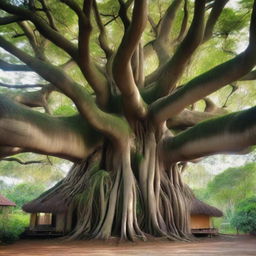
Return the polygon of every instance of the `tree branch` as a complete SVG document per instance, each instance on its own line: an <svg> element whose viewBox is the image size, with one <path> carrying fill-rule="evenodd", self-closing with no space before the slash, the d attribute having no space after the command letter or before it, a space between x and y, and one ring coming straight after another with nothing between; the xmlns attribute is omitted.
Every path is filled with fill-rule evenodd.
<svg viewBox="0 0 256 256"><path fill-rule="evenodd" d="M256 80L256 70L254 70L250 72L244 76L240 79L238 80L241 81L245 81Z"/></svg>
<svg viewBox="0 0 256 256"><path fill-rule="evenodd" d="M161 97L162 96L167 95L176 85L177 82L183 73L187 64L191 57L194 52L200 44L202 40L204 28L205 0L196 0L195 3L194 15L193 20L188 33L178 48L174 55L166 64L162 69L162 70L159 74L159 81L157 82Z"/></svg>
<svg viewBox="0 0 256 256"><path fill-rule="evenodd" d="M180 7L182 1L180 0L174 0L170 5L166 11L163 17L160 22L158 31L158 36L157 40L160 41L164 42L168 42L170 32L172 28L178 8Z"/></svg>
<svg viewBox="0 0 256 256"><path fill-rule="evenodd" d="M30 67L26 65L16 64L11 64L2 60L0 60L0 69L6 71L17 71L30 72L32 71Z"/></svg>
<svg viewBox="0 0 256 256"><path fill-rule="evenodd" d="M147 0L135 0L132 18L131 24L124 35L121 43L117 51L115 58L113 62L113 76L116 83L122 94L123 101L126 111L133 112L134 116L144 117L146 112L144 104L136 85L131 66L131 59L135 51L139 44L140 38L143 32L146 25L147 19Z"/></svg>
<svg viewBox="0 0 256 256"><path fill-rule="evenodd" d="M96 129L109 136L113 143L122 144L130 132L127 123L118 117L104 112L98 108L94 100L91 95L87 92L85 88L75 82L70 78L66 75L62 69L51 64L42 61L25 53L0 36L0 46L6 50L14 55L29 66L46 80L59 89L63 93L72 100L83 117Z"/></svg>
<svg viewBox="0 0 256 256"><path fill-rule="evenodd" d="M189 15L188 8L188 0L184 0L184 14L180 30L178 37L175 39L173 43L177 44L178 43L185 38L184 37L184 36L187 28Z"/></svg>
<svg viewBox="0 0 256 256"><path fill-rule="evenodd" d="M44 84L27 84L13 85L2 83L0 81L0 87L3 87L11 89L21 89L36 88L41 88L45 86Z"/></svg>
<svg viewBox="0 0 256 256"><path fill-rule="evenodd" d="M191 127L205 120L218 116L219 115L215 113L201 112L197 111L193 111L186 109L179 114L171 119L167 120L167 127L171 129L172 128L186 128Z"/></svg>
<svg viewBox="0 0 256 256"><path fill-rule="evenodd" d="M79 116L75 116L63 118L52 117L48 115L37 112L16 103L12 102L4 96L0 95L0 151L2 147L13 148L21 148L23 152L32 152L55 156L56 156L74 161L79 161L83 159L95 149L101 139L100 135L95 133L92 127Z"/></svg>
<svg viewBox="0 0 256 256"><path fill-rule="evenodd" d="M218 19L222 12L222 11L229 0L215 0L213 4L213 6L211 12L207 21L205 30L204 35L203 41L205 42L211 38L213 31L215 25Z"/></svg>
<svg viewBox="0 0 256 256"><path fill-rule="evenodd" d="M58 31L57 27L55 23L54 17L52 15L50 10L47 6L45 0L39 0L42 6L42 8L46 15L48 19L50 25L54 30Z"/></svg>
<svg viewBox="0 0 256 256"><path fill-rule="evenodd" d="M195 78L189 82L184 86L171 95L160 99L151 105L151 115L153 116L154 122L159 123L163 122L168 119L171 118L180 112L187 106L201 99L224 86L233 82L244 76L246 74L255 66L256 62L256 0L254 3L252 16L251 18L250 31L249 44L246 50L234 58L226 62L221 64L207 72Z"/></svg>
<svg viewBox="0 0 256 256"><path fill-rule="evenodd" d="M36 57L42 60L45 60L44 51L43 47L42 46L38 44L37 39L35 35L33 30L27 21L21 21L23 22L18 22L18 24L24 32L24 33L28 40L34 52Z"/></svg>
<svg viewBox="0 0 256 256"><path fill-rule="evenodd" d="M101 19L98 9L98 7L96 1L94 0L93 2L93 6L95 18L96 21L100 32L99 35L98 39L101 47L105 53L107 59L108 59L112 56L113 52L109 46L108 43L106 31Z"/></svg>
<svg viewBox="0 0 256 256"><path fill-rule="evenodd" d="M168 164L179 161L186 161L197 158L218 153L233 153L240 152L245 149L256 144L256 107L243 111L230 114L222 117L216 118L200 123L175 137L166 139L163 143L163 154Z"/></svg>
<svg viewBox="0 0 256 256"><path fill-rule="evenodd" d="M92 27L90 19L91 12L93 0L84 1L83 11L78 4L72 0L60 0L65 4L71 8L78 16L79 30L79 36L78 45L79 57L76 61L89 84L93 89L97 97L97 100L100 106L103 107L106 105L109 97L109 92L108 83L106 79L101 72L99 72L95 64L91 60L89 44Z"/></svg>
<svg viewBox="0 0 256 256"><path fill-rule="evenodd" d="M160 21L158 25L156 26L151 22L153 28L156 34L156 39L151 41L151 42L146 45L144 50L147 51L147 49L145 48L152 46L156 53L158 57L159 62L159 66L161 65L168 60L169 56L168 52L169 40L170 31L171 31L175 18L177 12L180 6L182 1L180 0L174 0L167 9L163 17Z"/></svg>
<svg viewBox="0 0 256 256"><path fill-rule="evenodd" d="M38 160L24 161L18 158L14 157L8 157L10 158L6 158L0 159L0 161L7 161L16 162L22 165L38 164L42 164L46 162L43 160Z"/></svg>
<svg viewBox="0 0 256 256"><path fill-rule="evenodd" d="M24 18L18 16L12 15L13 16L0 17L0 25L6 25L16 22L24 20Z"/></svg>
<svg viewBox="0 0 256 256"><path fill-rule="evenodd" d="M56 89L53 85L49 84L48 85L44 85L43 84L42 89L35 91L28 91L24 92L22 91L16 92L10 91L3 95L5 95L10 98L21 104L25 105L29 107L42 107L44 108L46 113L50 113L50 111L48 107L48 99L50 94L54 91L56 91Z"/></svg>
<svg viewBox="0 0 256 256"><path fill-rule="evenodd" d="M228 113L227 110L226 111L223 107L219 107L209 98L205 98L203 99L205 102L205 107L204 112L219 114L226 114Z"/></svg>
<svg viewBox="0 0 256 256"><path fill-rule="evenodd" d="M7 12L18 16L30 21L34 23L34 24L38 30L44 37L48 39L66 52L75 60L77 60L78 56L78 54L77 47L59 33L48 25L44 20L33 12L27 9L21 7L17 7L13 5L7 3L7 1L0 1L0 8Z"/></svg>
<svg viewBox="0 0 256 256"><path fill-rule="evenodd" d="M129 5L125 4L123 0L118 0L120 6L119 10L118 15L120 18L124 26L124 29L126 32L130 24L130 21L128 17L127 12Z"/></svg>

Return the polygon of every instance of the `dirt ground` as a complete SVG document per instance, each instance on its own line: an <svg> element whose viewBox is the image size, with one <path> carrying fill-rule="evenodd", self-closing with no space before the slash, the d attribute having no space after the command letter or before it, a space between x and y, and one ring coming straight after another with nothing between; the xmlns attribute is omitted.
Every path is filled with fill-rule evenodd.
<svg viewBox="0 0 256 256"><path fill-rule="evenodd" d="M84 255L89 256L110 256L114 255L139 256L154 256L158 255L163 256L167 255L170 256L210 256L214 255L229 256L244 256L251 255L256 256L256 236L221 236L216 238L205 238L190 242L174 242L162 241L131 243L118 243L114 241L110 242L90 241L69 242L57 240L21 240L12 245L0 246L0 256L7 256L12 255L27 256L80 256Z"/></svg>

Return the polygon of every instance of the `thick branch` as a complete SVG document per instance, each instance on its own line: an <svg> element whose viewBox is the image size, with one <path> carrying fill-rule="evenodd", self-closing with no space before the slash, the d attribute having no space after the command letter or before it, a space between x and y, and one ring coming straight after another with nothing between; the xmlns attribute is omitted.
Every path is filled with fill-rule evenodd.
<svg viewBox="0 0 256 256"><path fill-rule="evenodd" d="M187 109L186 109L179 114L171 119L167 120L167 124L168 128L185 128L193 126L203 121L217 116L215 113L211 113L195 111L191 111Z"/></svg>
<svg viewBox="0 0 256 256"><path fill-rule="evenodd" d="M233 153L240 152L245 149L256 144L256 107L251 108L251 109L230 114L222 117L216 118L203 122L173 138L169 138L164 141L163 151L164 157L168 163L180 161L185 161L201 157L218 153Z"/></svg>
<svg viewBox="0 0 256 256"><path fill-rule="evenodd" d="M175 87L178 80L184 72L185 68L191 57L194 52L200 44L202 40L204 28L204 20L205 4L205 0L198 0L195 2L194 17L188 33L178 48L174 55L162 69L162 71L160 74L158 84L161 96L166 95Z"/></svg>
<svg viewBox="0 0 256 256"><path fill-rule="evenodd" d="M128 27L129 29L130 22L129 18L127 14L128 9L129 5L128 5L122 0L118 0L120 6L119 10L118 15L120 18L124 26L124 30L127 31Z"/></svg>
<svg viewBox="0 0 256 256"><path fill-rule="evenodd" d="M24 18L17 16L13 15L13 16L0 17L0 25L8 25L8 24L24 20Z"/></svg>
<svg viewBox="0 0 256 256"><path fill-rule="evenodd" d="M16 64L11 64L2 60L0 60L0 69L6 71L17 71L30 72L32 71L30 67L26 65Z"/></svg>
<svg viewBox="0 0 256 256"><path fill-rule="evenodd" d="M136 116L143 117L145 114L145 108L141 97L135 82L131 66L131 59L135 50L138 47L140 39L146 25L147 19L147 0L135 0L132 19L131 23L128 29L124 35L121 43L117 51L113 64L113 75L116 83L121 92L123 97L123 101L125 109Z"/></svg>
<svg viewBox="0 0 256 256"><path fill-rule="evenodd" d="M5 97L0 95L0 147L21 148L27 152L34 152L43 154L56 156L74 161L79 161L83 159L92 152L101 140L101 136L95 134L95 132L79 115L75 116L63 118L58 118L37 112L10 101L10 100Z"/></svg>
<svg viewBox="0 0 256 256"><path fill-rule="evenodd" d="M214 27L218 19L222 12L222 11L226 4L229 0L215 0L213 4L213 6L211 12L207 21L205 30L204 34L204 38L203 40L204 42L210 39L212 35Z"/></svg>
<svg viewBox="0 0 256 256"><path fill-rule="evenodd" d="M157 40L162 41L168 41L169 34L172 28L173 23L175 19L176 14L178 9L181 4L182 1L180 0L174 0L170 6L168 8L161 21L159 25L158 36Z"/></svg>
<svg viewBox="0 0 256 256"><path fill-rule="evenodd" d="M45 109L46 113L50 113L50 111L48 107L48 99L50 94L54 91L56 91L56 88L50 84L46 85L43 85L41 90L31 91L18 91L20 92L10 91L5 94L5 95L14 100L17 102L18 102L29 107L42 107Z"/></svg>
<svg viewBox="0 0 256 256"><path fill-rule="evenodd" d="M173 25L177 11L182 1L180 0L174 0L170 5L166 11L163 17L157 26L157 28L152 26L155 30L156 32L156 39L152 41L145 46L145 51L147 51L146 47L147 48L152 46L156 53L158 57L160 65L164 63L169 57L168 50L169 39L169 35ZM152 22L151 23L153 26Z"/></svg>
<svg viewBox="0 0 256 256"><path fill-rule="evenodd" d="M46 80L55 86L63 93L72 100L81 114L93 127L107 135L111 138L113 142L119 144L124 142L125 136L129 136L129 129L126 123L120 118L102 111L96 105L94 100L91 96L86 90L86 89L75 82L64 73L63 70L57 67L33 57L23 52L10 43L0 36L0 45L6 50L14 55L29 66Z"/></svg>
<svg viewBox="0 0 256 256"><path fill-rule="evenodd" d="M189 15L188 6L188 0L184 0L184 14L180 30L178 37L174 40L174 43L178 43L182 40L183 40L185 33L187 28Z"/></svg>
<svg viewBox="0 0 256 256"><path fill-rule="evenodd" d="M174 116L183 110L187 106L201 99L224 86L233 82L244 76L246 74L255 66L256 62L256 2L255 0L251 19L250 32L249 45L245 51L234 58L226 62L195 78L189 82L184 86L173 94L159 100L152 104L151 108L152 114L156 123L160 123Z"/></svg>

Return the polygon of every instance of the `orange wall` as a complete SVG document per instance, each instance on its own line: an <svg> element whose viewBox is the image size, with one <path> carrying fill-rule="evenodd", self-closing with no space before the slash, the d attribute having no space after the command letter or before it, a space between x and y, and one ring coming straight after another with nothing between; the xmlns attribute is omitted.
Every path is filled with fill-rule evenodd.
<svg viewBox="0 0 256 256"><path fill-rule="evenodd" d="M210 217L205 215L192 215L190 218L190 223L191 229L198 229L207 228L211 228Z"/></svg>

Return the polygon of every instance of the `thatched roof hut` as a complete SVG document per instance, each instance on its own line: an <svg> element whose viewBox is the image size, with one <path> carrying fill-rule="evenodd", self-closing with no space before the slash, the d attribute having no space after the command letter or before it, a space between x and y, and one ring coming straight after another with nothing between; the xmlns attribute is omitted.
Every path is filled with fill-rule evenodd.
<svg viewBox="0 0 256 256"><path fill-rule="evenodd" d="M221 211L215 207L209 205L195 198L192 201L190 208L190 225L191 231L193 234L208 235L214 235L218 234L218 230L214 228L213 227L212 221L211 217L222 217L223 215L222 211Z"/></svg>
<svg viewBox="0 0 256 256"><path fill-rule="evenodd" d="M50 193L50 197L48 193L44 193L37 198L28 203L23 205L22 209L26 212L31 213L30 224L29 231L27 231L28 235L49 234L47 235L63 234L63 235L70 231L74 226L76 221L75 218L74 213L70 210L71 208L68 202L64 200L63 194L59 191L54 191L58 184L51 189L54 193Z"/></svg>
<svg viewBox="0 0 256 256"><path fill-rule="evenodd" d="M16 206L16 204L8 199L2 195L0 193L0 207L3 207Z"/></svg>

